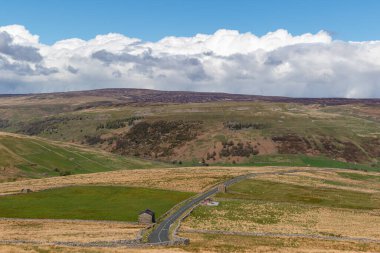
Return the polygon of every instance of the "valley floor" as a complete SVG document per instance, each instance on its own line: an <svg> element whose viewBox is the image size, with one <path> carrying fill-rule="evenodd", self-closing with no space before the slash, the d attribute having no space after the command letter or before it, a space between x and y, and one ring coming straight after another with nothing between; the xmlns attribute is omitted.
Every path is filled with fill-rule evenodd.
<svg viewBox="0 0 380 253"><path fill-rule="evenodd" d="M262 174L240 182L228 188L226 193L219 193L212 198L219 202L218 206L200 205L182 222L179 231L179 236L190 239L190 245L169 247L135 248L110 244L104 248L104 242L118 242L136 239L142 226L132 222L110 221L94 221L35 219L28 219L28 212L23 211L25 219L4 218L0 220L0 252L274 252L380 252L380 234L378 228L380 213L380 173L337 169L274 167L194 167L192 168L167 168L140 170L126 170L40 179L34 179L4 183L0 183L1 198L9 198L13 201L19 197L28 198L34 195L58 191L60 197L65 197L64 191L77 188L84 189L117 187L125 189L146 189L190 195L204 191L209 188L236 176L254 172ZM19 191L23 188L29 188L35 192L20 195ZM107 196L117 199L117 194L111 193ZM274 171L281 173L276 175L264 173ZM49 199L46 203L57 204ZM168 204L172 207L178 200ZM124 210L129 209L126 201ZM293 169L294 173L285 173Z"/></svg>

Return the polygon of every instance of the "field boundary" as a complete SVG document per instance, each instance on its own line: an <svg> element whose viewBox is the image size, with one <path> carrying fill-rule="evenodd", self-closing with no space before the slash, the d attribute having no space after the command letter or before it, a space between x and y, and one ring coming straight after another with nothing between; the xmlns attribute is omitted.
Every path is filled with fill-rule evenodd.
<svg viewBox="0 0 380 253"><path fill-rule="evenodd" d="M280 238L286 237L299 238L318 239L322 240L345 241L366 242L375 243L380 243L380 239L375 239L359 237L336 236L319 235L307 234L287 233L281 234L283 233L258 232L244 232L234 231L212 230L207 230L187 229L182 229L178 231L181 233L196 233L209 234L232 235L248 236L263 237L282 237Z"/></svg>
<svg viewBox="0 0 380 253"><path fill-rule="evenodd" d="M116 224L135 225L142 225L137 222L124 221L108 220L93 220L73 219L48 219L28 218L8 218L0 217L0 221L32 221L51 222L58 222L56 223L62 222L66 222L85 223L93 223L112 224Z"/></svg>

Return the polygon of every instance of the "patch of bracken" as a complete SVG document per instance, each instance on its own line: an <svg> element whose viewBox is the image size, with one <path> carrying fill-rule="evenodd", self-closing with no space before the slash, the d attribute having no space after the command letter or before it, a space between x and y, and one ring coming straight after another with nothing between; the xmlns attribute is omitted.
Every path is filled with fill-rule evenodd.
<svg viewBox="0 0 380 253"><path fill-rule="evenodd" d="M116 138L115 145L113 151L121 154L155 158L163 157L164 158L168 157L173 154L173 150L187 142L195 139L202 127L202 122L198 121L181 121L183 120L170 121L158 120L160 121L149 122L143 121L133 125L128 132Z"/></svg>
<svg viewBox="0 0 380 253"><path fill-rule="evenodd" d="M296 154L319 155L324 155L331 158L338 159L342 159L349 162L359 162L368 161L369 157L363 150L364 149L352 142L347 140L343 141L338 139L334 137L320 136L312 138L313 137L304 137L294 134L286 134L288 135L273 136L272 139L277 145L278 151L281 154ZM374 142L373 146L370 144L364 144L365 145L370 145L372 148L377 145ZM373 152L373 157L376 157L377 153ZM365 147L365 151L370 149Z"/></svg>
<svg viewBox="0 0 380 253"><path fill-rule="evenodd" d="M252 155L256 155L260 152L252 146L250 142L245 143L240 142L236 144L232 141L227 141L229 142L224 142L222 143L223 147L219 153L220 158L221 157L228 157L232 156L243 157L249 157Z"/></svg>

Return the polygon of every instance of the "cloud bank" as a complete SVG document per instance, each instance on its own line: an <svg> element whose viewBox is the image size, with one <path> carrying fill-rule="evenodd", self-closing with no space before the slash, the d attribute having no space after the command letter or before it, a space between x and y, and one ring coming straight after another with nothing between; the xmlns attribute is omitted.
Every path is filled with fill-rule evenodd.
<svg viewBox="0 0 380 253"><path fill-rule="evenodd" d="M219 30L210 35L198 34L193 37L166 37L156 42L148 42L114 33L99 35L88 41L75 38L59 41L52 45L45 45L39 42L39 36L31 34L25 27L18 25L0 27L0 93L15 93L46 92L117 87L144 88L168 90L215 91L221 92L300 97L380 97L380 41L348 42L333 40L329 34L323 31L314 34L292 35L285 30L278 30L259 37L251 33L242 33L232 30Z"/></svg>

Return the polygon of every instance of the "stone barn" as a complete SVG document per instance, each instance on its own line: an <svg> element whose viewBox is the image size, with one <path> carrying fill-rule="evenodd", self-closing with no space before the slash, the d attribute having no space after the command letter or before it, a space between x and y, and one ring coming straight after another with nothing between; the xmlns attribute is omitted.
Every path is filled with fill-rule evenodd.
<svg viewBox="0 0 380 253"><path fill-rule="evenodd" d="M152 210L148 209L145 210L139 213L138 220L138 222L142 224L146 224L155 223L155 214Z"/></svg>
<svg viewBox="0 0 380 253"><path fill-rule="evenodd" d="M224 184L220 184L218 187L218 192L225 193L226 193L227 190L225 185Z"/></svg>

